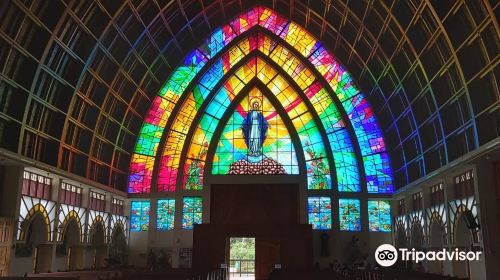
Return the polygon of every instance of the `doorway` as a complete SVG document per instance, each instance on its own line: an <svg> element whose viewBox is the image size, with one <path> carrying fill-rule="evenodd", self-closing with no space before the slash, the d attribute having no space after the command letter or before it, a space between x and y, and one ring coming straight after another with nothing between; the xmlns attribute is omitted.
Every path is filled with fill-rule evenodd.
<svg viewBox="0 0 500 280"><path fill-rule="evenodd" d="M229 237L229 265L230 279L247 280L255 280L255 238L251 237Z"/></svg>
<svg viewBox="0 0 500 280"><path fill-rule="evenodd" d="M312 229L310 225L300 224L299 213L299 186L295 184L255 184L251 185L233 184L210 184L210 223L200 224L195 227L193 233L193 270L202 272L217 270L223 263L226 268L232 268L233 272L237 272L237 264L231 265L230 246L231 238L240 237L252 238L254 243L253 274L244 273L240 276L249 276L256 280L270 279L273 269L280 267L284 269L292 268L305 270L312 269L313 263L312 252ZM243 264L239 263L239 268L246 268Z"/></svg>
<svg viewBox="0 0 500 280"><path fill-rule="evenodd" d="M102 223L97 223L91 235L91 240L90 242L92 246L88 247L91 251L91 256L93 257L92 262L92 267L97 268L101 268L105 266L105 260L107 256L107 247L105 243L105 231Z"/></svg>
<svg viewBox="0 0 500 280"><path fill-rule="evenodd" d="M79 250L80 244L80 229L78 223L75 219L71 219L68 223L64 232L63 242L62 246L63 252L66 256L67 270L74 270L78 269L83 268L83 259L82 257L83 251Z"/></svg>
<svg viewBox="0 0 500 280"><path fill-rule="evenodd" d="M44 216L38 213L34 215L30 222L26 235L26 245L30 248L33 253L32 257L33 263L33 272L36 273L46 272L51 269L52 259L52 244L49 244L48 237L48 226L45 221Z"/></svg>

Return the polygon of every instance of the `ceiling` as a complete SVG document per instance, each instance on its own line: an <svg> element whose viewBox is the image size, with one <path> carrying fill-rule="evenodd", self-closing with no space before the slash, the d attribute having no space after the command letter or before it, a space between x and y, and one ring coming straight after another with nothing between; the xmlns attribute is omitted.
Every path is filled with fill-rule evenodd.
<svg viewBox="0 0 500 280"><path fill-rule="evenodd" d="M344 65L372 104L383 132L392 163L396 186L402 187L500 136L500 109L499 24L500 2L487 0L355 1L310 0L306 1L211 1L193 0L161 1L157 0L131 1L15 1L0 2L0 147L115 188L125 190L130 159L145 115L152 101L171 72L187 53L200 44L214 29L257 4L267 6L303 26L319 39Z"/></svg>

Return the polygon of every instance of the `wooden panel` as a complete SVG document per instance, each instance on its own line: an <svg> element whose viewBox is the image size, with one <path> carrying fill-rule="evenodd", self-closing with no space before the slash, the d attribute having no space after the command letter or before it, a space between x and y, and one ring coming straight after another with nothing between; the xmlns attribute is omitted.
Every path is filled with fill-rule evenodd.
<svg viewBox="0 0 500 280"><path fill-rule="evenodd" d="M6 246L2 246L1 248L0 246L0 267L5 267L7 263L7 248Z"/></svg>
<svg viewBox="0 0 500 280"><path fill-rule="evenodd" d="M275 237L274 238L268 237L263 237L259 238L256 238L256 274L255 276L256 280L260 280L269 279L275 264L281 264L280 243L280 239Z"/></svg>
<svg viewBox="0 0 500 280"><path fill-rule="evenodd" d="M195 225L193 236L193 269L197 272L208 272L217 269L222 263L226 263L229 256L226 251L227 245L227 238L232 237L256 237L256 247L260 240L276 240L276 244L279 244L279 259L277 256L263 262L281 263L283 269L290 269L305 270L312 269L313 265L312 250L312 229L311 225L224 225L203 224L199 225ZM256 261L260 258L260 249L256 248Z"/></svg>
<svg viewBox="0 0 500 280"><path fill-rule="evenodd" d="M0 276L7 276L8 272L8 268L10 261L10 252L11 240L12 224L8 218L0 218Z"/></svg>
<svg viewBox="0 0 500 280"><path fill-rule="evenodd" d="M298 185L211 185L211 198L210 202L211 206L210 217L211 224L299 224L298 189Z"/></svg>
<svg viewBox="0 0 500 280"><path fill-rule="evenodd" d="M193 269L197 272L206 272L215 270L223 263L227 263L229 256L227 250L227 240L231 237L256 237L256 273L257 279L268 279L275 264L281 263L283 268L307 269L312 267L312 230L311 225L301 225L299 218L299 185L282 184L268 185L229 185L211 185L210 212L210 224L203 224L194 226L193 241Z"/></svg>

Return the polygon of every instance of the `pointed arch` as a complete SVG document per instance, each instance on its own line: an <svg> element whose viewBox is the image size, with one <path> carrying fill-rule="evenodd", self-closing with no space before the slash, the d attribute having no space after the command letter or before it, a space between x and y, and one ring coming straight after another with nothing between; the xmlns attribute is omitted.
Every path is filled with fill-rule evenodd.
<svg viewBox="0 0 500 280"><path fill-rule="evenodd" d="M55 228L55 221L56 203L54 202L32 197L22 196L19 214L17 237L18 241L25 240L27 231L31 222L36 215L41 215L44 221L47 226L47 241L51 242L54 236L53 235Z"/></svg>
<svg viewBox="0 0 500 280"><path fill-rule="evenodd" d="M42 204L35 204L29 211L23 222L20 226L20 234L18 240L22 240L26 241L27 235L27 233L32 223L37 217L41 217L43 221L46 228L47 240L48 241L52 240L51 239L51 231L50 227L51 225L49 215L45 208Z"/></svg>
<svg viewBox="0 0 500 280"><path fill-rule="evenodd" d="M76 223L78 229L79 241L81 242L85 241L83 239L83 231L82 222L77 212L73 210L71 210L64 218L64 220L62 220L58 230L58 241L61 242L64 240L64 235L67 234L68 225L73 221Z"/></svg>
<svg viewBox="0 0 500 280"><path fill-rule="evenodd" d="M110 222L109 232L108 237L109 235L108 241L110 241L113 234L117 227L122 227L125 237L128 237L128 231L129 233L128 224L128 219L126 216L114 215L115 214L111 215Z"/></svg>
<svg viewBox="0 0 500 280"><path fill-rule="evenodd" d="M84 231L84 227L86 223L85 220L85 209L80 207L65 204L61 204L59 210L59 215L58 215L60 223L57 230L58 235L57 236L57 241L62 243L63 239L63 235L68 223L71 219L75 219L78 225L80 232L80 242L84 242L85 233Z"/></svg>
<svg viewBox="0 0 500 280"><path fill-rule="evenodd" d="M106 231L107 227L105 225L103 217L99 215L97 215L91 222L90 224L89 222L88 238L87 242L90 243L93 241L92 239L98 228L99 227L101 227L103 231L103 240L106 240Z"/></svg>
<svg viewBox="0 0 500 280"><path fill-rule="evenodd" d="M354 147L358 155L362 160L366 172L364 178L369 192L393 192L392 173L381 132L372 111L363 94L357 90L350 76L316 39L295 23L286 20L267 8L255 7L224 26L216 30L202 46L187 56L183 65L177 68L160 92L147 116L139 137L130 170L129 192L150 192L153 178L153 171L157 157L157 151L164 133L167 122L172 122L170 116L174 112L179 112L180 106L176 106L177 102L184 96L186 89L209 61L215 59L223 49L229 48L234 39L241 36L248 31L259 26L292 48L294 52L303 56L296 62L313 68L312 72L320 75L320 80L328 85L328 90L335 99L337 104L341 104L344 120L349 128L349 134L358 145ZM216 60L216 68L224 70L224 62L233 63L233 59ZM199 80L206 83L206 90L210 91L215 85L214 79L204 79ZM289 68L295 61L284 58ZM239 57L234 52L228 56ZM240 50L246 51L245 44ZM252 42L247 39L249 47Z"/></svg>
<svg viewBox="0 0 500 280"><path fill-rule="evenodd" d="M204 171L207 173L212 173L214 168L213 165L213 159L216 155L218 145L217 144L220 140L223 133L223 129L226 125L234 112L238 110L241 103L250 93L252 89L256 88L261 92L264 97L268 99L272 107L276 110L276 114L281 118L286 129L289 133L291 139L291 143L295 151L295 153L299 162L305 162L305 155L302 147L300 144L300 137L292 121L286 113L286 109L281 105L279 101L267 87L263 83L258 80L254 80L246 85L238 92L220 117L220 121L215 126L214 133L207 152L207 156L208 164ZM299 165L299 173L304 174L306 171L304 167Z"/></svg>
<svg viewBox="0 0 500 280"><path fill-rule="evenodd" d="M92 210L89 210L88 221L87 238L87 242L91 242L91 237L95 230L98 225L101 225L103 230L103 234L104 242L107 242L109 231L108 233L109 227L109 214L104 212Z"/></svg>
<svg viewBox="0 0 500 280"><path fill-rule="evenodd" d="M258 69L266 67L270 70L274 71L273 65L257 52L250 62L241 66L235 73L226 76L226 80L222 83L220 87L213 91L212 95L207 99L206 110L202 110L194 121L189 133L187 149L183 150L184 162L181 158L181 168L185 164L186 158L193 154L197 154L203 145L203 142L210 143L212 139L212 135L217 132L216 128L226 110L229 110L229 104L235 100L247 86L258 84L277 100L284 108L284 114L288 117L296 121L295 126L291 126L297 131L301 130L304 123L310 123L308 131L303 129L298 138L297 143L301 143L300 147L308 147L312 149L315 146L321 150L322 156L313 156L309 155L296 148L297 153L303 155L298 164L307 164L307 174L316 173L311 166L314 161L321 160L325 161L328 168L328 174L333 162L328 163L331 153L326 142L328 138L324 135L320 133L322 131L321 124L317 117L313 116L314 110L312 106L304 103L303 94L301 95L296 86L291 85L291 80L275 71L273 77L258 76ZM240 69L245 69L249 64L256 66L254 71L240 71ZM310 187L315 188L331 189L331 185L321 187ZM190 158L192 159L205 162L205 158ZM242 80L240 77L242 72L246 72L245 76ZM309 179L314 180L311 175ZM306 142L311 143L308 146ZM331 174L335 174L334 170Z"/></svg>

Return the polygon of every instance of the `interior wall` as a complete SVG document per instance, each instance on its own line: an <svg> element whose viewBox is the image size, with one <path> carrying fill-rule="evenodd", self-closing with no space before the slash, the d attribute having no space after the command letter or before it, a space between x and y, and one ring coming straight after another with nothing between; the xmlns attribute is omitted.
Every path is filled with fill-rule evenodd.
<svg viewBox="0 0 500 280"><path fill-rule="evenodd" d="M238 184L239 185L221 184L214 184L211 188L211 200L210 207L211 211L210 224L299 224L298 185L277 185L279 184L260 185Z"/></svg>
<svg viewBox="0 0 500 280"><path fill-rule="evenodd" d="M386 243L391 243L391 233L375 232L367 233L368 223L366 204L369 196L365 193L355 194L361 200L362 220L362 232L342 232L338 230L338 209L332 209L332 219L333 225L332 230L320 231L314 230L312 234L312 264L318 263L320 267L326 268L335 260L343 263L351 260L345 253L350 251L352 235L359 239L356 246L360 247L358 255L371 257L371 253L380 245ZM186 248L193 249L193 230L187 230L181 229L182 213L182 195L193 195L194 192L184 193L178 192L175 197L177 201L175 220L175 229L168 231L156 231L156 214L157 198L151 198L150 223L149 232L130 232L129 264L146 267L147 253L151 249L157 253L162 249L171 255L172 267L179 267L181 263L179 253ZM253 182L257 185L264 184L275 186L282 184L298 184L298 201L294 202L298 207L298 221L302 224L308 225L307 196L331 196L333 205L338 196L331 190L308 191L303 177L299 176L266 176L207 176L204 191L194 193L203 197L203 223L209 224L218 222L211 220L219 214L213 213L212 200L210 194L216 185L238 184L245 185ZM326 233L330 236L329 243L330 256L321 256L321 233ZM243 223L238 215L225 213L224 219L238 223ZM226 203L230 205L234 198L230 198L232 192L228 191L224 194L228 196L215 204ZM292 199L285 195L280 202L292 203ZM283 219L285 212L270 218L278 220ZM362 257L358 257L359 261L362 262ZM296 211L291 207L289 211ZM281 200L277 199L276 204ZM373 263L375 261L368 259Z"/></svg>
<svg viewBox="0 0 500 280"><path fill-rule="evenodd" d="M70 266L71 270L76 270L83 269L84 267L84 261L85 247L81 245L76 245L71 247L71 251Z"/></svg>
<svg viewBox="0 0 500 280"><path fill-rule="evenodd" d="M54 270L52 271L63 271L67 270L68 267L67 264L68 259L67 256L59 256L57 254L53 260L52 266Z"/></svg>
<svg viewBox="0 0 500 280"><path fill-rule="evenodd" d="M430 226L429 237L429 245L431 250L438 250L444 247L444 242L443 238L445 235L445 230L443 226L438 222L432 222ZM443 275L444 273L444 261L437 261L437 260L432 262L428 262L427 267L428 271L431 273Z"/></svg>
<svg viewBox="0 0 500 280"><path fill-rule="evenodd" d="M476 187L479 203L479 221L481 228L480 232L482 236L483 258L480 263L475 264L471 267L471 271L483 279L492 279L497 278L500 273L500 255L496 252L500 252L500 240L497 235L500 231L500 192L496 191L500 189L500 181L495 181L500 178L500 156L491 154L476 162ZM499 186L497 190L495 186ZM495 157L497 162L494 161Z"/></svg>
<svg viewBox="0 0 500 280"><path fill-rule="evenodd" d="M11 260L9 270L9 276L22 276L26 273L29 273L28 274L33 272L33 258L34 257L31 256L27 257L12 257Z"/></svg>
<svg viewBox="0 0 500 280"><path fill-rule="evenodd" d="M500 231L500 179L500 166L498 162L500 155L500 143L491 146L488 150L457 161L454 165L439 171L432 176L414 185L408 186L394 195L394 202L393 209L397 209L397 205L400 200L405 201L406 213L395 218L405 221L410 221L410 216L415 214L411 208L411 195L420 191L423 192L423 222L425 229L423 246L425 250L437 250L446 249L451 251L456 249L469 251L472 246L474 251L481 251L479 261L445 261L439 264L432 262L425 262L425 268L431 272L435 272L445 275L454 275L462 277L470 276L470 280L496 279L500 272L500 256L495 253L500 251L500 241L497 236ZM444 189L444 218L443 222L446 232L441 238L441 233L434 234L435 228L431 218L432 208L430 187L443 183ZM466 226L461 214L454 216L451 205L458 203L464 206L467 200L467 208L473 207L477 213L477 217L480 227L477 234L478 240L474 241L470 231ZM455 177L471 169L473 173L474 196L467 199L457 199L455 192ZM410 222L406 223L407 237L411 239ZM471 205L470 201L474 201Z"/></svg>
<svg viewBox="0 0 500 280"><path fill-rule="evenodd" d="M14 222L18 216L17 210L19 209L20 186L22 181L23 168L19 166L3 166L4 174L0 191L2 194L0 197L2 199L0 205L0 216L11 218Z"/></svg>
<svg viewBox="0 0 500 280"><path fill-rule="evenodd" d="M362 263L365 258L372 265L376 264L373 255L373 253L379 245L392 243L392 237L391 233L375 232L366 233L364 232L345 232L323 231L313 231L313 248L314 264L319 266L321 268L329 268L335 261L341 264L356 262ZM326 232L329 236L328 248L331 255L325 256L321 256L321 235Z"/></svg>
<svg viewBox="0 0 500 280"><path fill-rule="evenodd" d="M350 261L351 243L353 235L359 239L357 245L362 255L366 255L374 262L370 252L374 252L377 247L382 244L390 244L392 239L391 233L372 232L369 234L365 234L358 232L341 232L340 231L313 231L312 238L313 254L312 264L319 263L321 268L327 268L332 261L336 260L342 263ZM151 248L156 254L161 249L171 254L172 262L172 267L179 268L179 253L181 248L193 248L193 231L187 230L158 231L154 229L150 228L149 232L131 232L129 246L129 264L145 268L147 259L147 253ZM321 256L320 251L321 233L328 233L330 237L329 242L330 256Z"/></svg>
<svg viewBox="0 0 500 280"><path fill-rule="evenodd" d="M87 268L93 268L94 266L94 261L95 249L90 246L86 246L84 250L85 250L84 257L84 267Z"/></svg>
<svg viewBox="0 0 500 280"><path fill-rule="evenodd" d="M196 271L205 272L212 271L218 268L222 263L226 263L226 246L227 238L232 237L255 237L257 243L259 238L274 238L279 239L281 263L283 269L290 269L303 270L312 268L312 230L310 225L282 225L278 226L268 225L228 225L204 224L195 227L194 234L193 259L193 267Z"/></svg>
<svg viewBox="0 0 500 280"><path fill-rule="evenodd" d="M149 232L130 232L129 246L128 263L135 266L140 267L146 267L147 259L148 245L148 240Z"/></svg>
<svg viewBox="0 0 500 280"><path fill-rule="evenodd" d="M26 242L16 240L21 199L21 189L23 182L23 171L26 170L52 178L51 194L50 199L56 203L58 199L58 190L62 180L69 183L83 188L82 203L82 208L88 208L88 198L90 186L84 184L53 173L30 166L25 166L20 162L16 162L13 160L0 160L0 166L5 171L0 181L0 216L9 218L13 225L10 234L12 237L11 244L9 268L9 276L22 276L26 273L30 274L33 273L35 247L39 246L38 253L40 257L38 263L39 272L54 271L67 269L67 256L62 256L57 253L57 248L60 244L55 235L53 241L47 241L47 226L38 213L34 218L35 223L42 224L33 229L31 234L32 254L22 256L20 255L16 256L16 247L23 246ZM75 249L73 253L75 257L74 264L75 269L92 268L93 262L93 254L87 254L87 244L83 244ZM113 197L124 200L124 212L128 217L129 209L129 204L125 197L109 193L99 189L97 191L106 194L106 207L105 212L109 213L111 201ZM72 232L69 245L79 242L79 233ZM54 228L50 230L55 231L59 224L59 217L57 214L53 224ZM101 251L101 264L107 256L107 249ZM82 222L85 230L86 226L86 214L84 214ZM27 251L20 250L23 255Z"/></svg>
<svg viewBox="0 0 500 280"><path fill-rule="evenodd" d="M42 244L37 247L37 252L35 272L36 273L51 272L52 258L53 249L53 245L51 244Z"/></svg>

